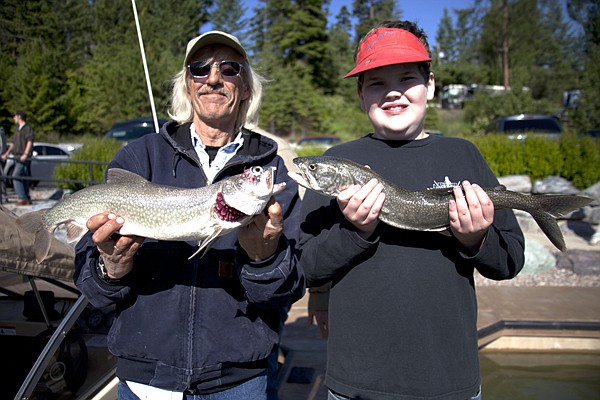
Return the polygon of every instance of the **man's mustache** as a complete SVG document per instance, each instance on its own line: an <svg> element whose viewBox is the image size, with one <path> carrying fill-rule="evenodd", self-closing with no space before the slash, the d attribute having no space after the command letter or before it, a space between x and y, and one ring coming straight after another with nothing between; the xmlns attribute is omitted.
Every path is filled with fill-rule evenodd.
<svg viewBox="0 0 600 400"><path fill-rule="evenodd" d="M225 96L229 99L231 98L231 93L227 90L224 88L215 88L204 86L197 91L198 95L211 94L217 94Z"/></svg>

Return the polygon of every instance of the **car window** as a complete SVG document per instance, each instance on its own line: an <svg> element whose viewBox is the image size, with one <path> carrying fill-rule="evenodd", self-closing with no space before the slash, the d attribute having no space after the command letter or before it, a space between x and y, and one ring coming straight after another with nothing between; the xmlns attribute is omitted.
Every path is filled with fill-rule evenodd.
<svg viewBox="0 0 600 400"><path fill-rule="evenodd" d="M561 128L557 122L551 119L537 119L533 120L525 120L505 121L505 131L526 131L549 132L560 132Z"/></svg>
<svg viewBox="0 0 600 400"><path fill-rule="evenodd" d="M57 155L64 156L62 155L67 155L69 154L65 151L59 148L55 147L46 146L45 149L45 155Z"/></svg>
<svg viewBox="0 0 600 400"><path fill-rule="evenodd" d="M153 123L145 123L142 125L134 126L130 126L114 127L108 132L107 136L115 139L121 141L130 141L141 137L147 134L156 132Z"/></svg>

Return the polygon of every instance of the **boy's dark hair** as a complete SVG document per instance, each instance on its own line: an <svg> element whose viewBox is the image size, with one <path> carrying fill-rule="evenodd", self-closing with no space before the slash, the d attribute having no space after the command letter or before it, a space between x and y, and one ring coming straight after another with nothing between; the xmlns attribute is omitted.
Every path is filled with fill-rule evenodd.
<svg viewBox="0 0 600 400"><path fill-rule="evenodd" d="M420 42L424 45L428 53L430 52L426 33L415 23L411 21L405 20L403 21L385 21L378 24L363 36L359 42L354 54L354 59L356 60L361 43L375 30L381 28L401 29L409 32L418 38ZM426 83L429 79L430 73L430 62L424 62L417 62L418 67L422 74ZM357 81L359 89L362 82L363 73L360 73Z"/></svg>

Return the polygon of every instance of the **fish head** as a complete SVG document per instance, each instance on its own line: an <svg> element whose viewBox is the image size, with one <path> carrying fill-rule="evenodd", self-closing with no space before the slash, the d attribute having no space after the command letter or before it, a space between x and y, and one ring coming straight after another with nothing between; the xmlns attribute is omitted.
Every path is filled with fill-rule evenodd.
<svg viewBox="0 0 600 400"><path fill-rule="evenodd" d="M230 178L224 181L217 202L222 201L227 207L232 208L248 216L259 214L265 207L271 196L281 191L285 186L285 182L274 184L276 167L264 168L257 165L247 169L241 174Z"/></svg>
<svg viewBox="0 0 600 400"><path fill-rule="evenodd" d="M352 173L351 169L346 168L346 164L333 157L321 156L309 156L305 157L296 157L293 161L300 171L299 173L292 172L288 172L289 176L300 185L304 187L325 195L335 197L343 190L356 183Z"/></svg>

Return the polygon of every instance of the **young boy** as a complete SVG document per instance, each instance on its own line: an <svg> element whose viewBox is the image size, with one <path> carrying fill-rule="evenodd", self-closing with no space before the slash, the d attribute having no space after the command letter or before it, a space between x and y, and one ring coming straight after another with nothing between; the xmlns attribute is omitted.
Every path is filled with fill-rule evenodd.
<svg viewBox="0 0 600 400"><path fill-rule="evenodd" d="M358 97L375 131L359 139L329 149L325 155L347 158L368 166L400 187L410 190L423 190L450 181L463 184L453 188L455 199L448 204L451 235L397 229L380 222L377 217L385 198L381 184L374 180L361 187L349 187L332 200L307 190L302 207L301 261L310 287L330 283L328 358L326 384L329 389L329 399L481 399L476 325L477 309L473 274L475 269L488 278L500 280L514 277L522 268L524 261L524 239L512 210L496 210L482 187L497 187L498 181L475 146L465 140L428 134L424 129L425 107L434 94L434 75L430 71L430 58L425 34L412 22L384 23L368 33L358 45L355 68L345 77L358 77Z"/></svg>

